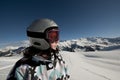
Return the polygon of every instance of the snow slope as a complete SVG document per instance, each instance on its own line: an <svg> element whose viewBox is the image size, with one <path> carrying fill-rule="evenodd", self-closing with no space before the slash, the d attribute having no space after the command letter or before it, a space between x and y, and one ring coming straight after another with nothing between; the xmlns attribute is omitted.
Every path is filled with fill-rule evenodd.
<svg viewBox="0 0 120 80"><path fill-rule="evenodd" d="M76 52L60 51L60 52L62 55L68 66L69 71L71 78L71 80L119 80L120 78L120 50L115 50L111 51L103 51L87 52ZM6 77L13 64L21 57L19 56L13 56L11 57L0 57L0 74L1 80L5 80Z"/></svg>
<svg viewBox="0 0 120 80"><path fill-rule="evenodd" d="M119 80L120 78L120 50L116 51L108 51L92 52L88 53L90 52L67 52L63 51L62 54L64 58L68 64L69 69L71 76L71 80Z"/></svg>

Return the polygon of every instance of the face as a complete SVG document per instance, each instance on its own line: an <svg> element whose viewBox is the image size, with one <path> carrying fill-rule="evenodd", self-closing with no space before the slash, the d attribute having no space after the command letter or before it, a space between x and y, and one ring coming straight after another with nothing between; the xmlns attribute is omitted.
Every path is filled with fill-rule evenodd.
<svg viewBox="0 0 120 80"><path fill-rule="evenodd" d="M58 45L59 37L59 30L57 29L52 29L51 31L50 29L47 33L47 38L50 44L50 47L54 50L56 50Z"/></svg>
<svg viewBox="0 0 120 80"><path fill-rule="evenodd" d="M55 42L50 43L51 48L54 50L56 50L58 45L58 41L53 41Z"/></svg>

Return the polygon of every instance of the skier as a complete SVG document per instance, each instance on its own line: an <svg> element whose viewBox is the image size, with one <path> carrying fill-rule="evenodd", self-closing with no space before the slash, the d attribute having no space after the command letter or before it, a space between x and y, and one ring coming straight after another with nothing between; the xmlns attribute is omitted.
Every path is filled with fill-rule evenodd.
<svg viewBox="0 0 120 80"><path fill-rule="evenodd" d="M7 80L69 80L70 78L65 62L59 52L58 46L59 36L59 30L58 26L53 20L49 19L40 19L33 21L33 22L27 29L27 35L31 44L31 45L24 50L24 54L23 58L22 58L16 62L16 63L9 74L7 78Z"/></svg>

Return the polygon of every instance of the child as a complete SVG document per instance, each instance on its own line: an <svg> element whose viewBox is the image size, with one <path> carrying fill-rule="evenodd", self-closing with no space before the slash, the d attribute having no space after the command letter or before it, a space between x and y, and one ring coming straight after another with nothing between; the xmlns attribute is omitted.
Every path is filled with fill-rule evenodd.
<svg viewBox="0 0 120 80"><path fill-rule="evenodd" d="M63 61L62 57L59 52L58 46L59 36L59 31L58 26L53 20L47 19L37 19L39 20L35 20L27 29L27 35L31 44L28 48L25 49L24 53L24 57L17 61L13 68L9 74L7 78L7 80L69 80L69 76L67 68L65 64L65 61Z"/></svg>

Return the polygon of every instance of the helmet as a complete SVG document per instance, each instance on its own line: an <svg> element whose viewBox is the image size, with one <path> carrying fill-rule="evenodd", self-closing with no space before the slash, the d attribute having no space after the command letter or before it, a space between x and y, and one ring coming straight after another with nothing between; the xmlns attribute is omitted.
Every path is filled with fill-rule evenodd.
<svg viewBox="0 0 120 80"><path fill-rule="evenodd" d="M53 20L47 19L40 19L33 21L33 22L27 29L27 35L32 46L39 49L44 50L51 48L50 47L49 41L48 38L49 40L47 33L48 31L50 34L50 30L54 30L54 31L58 30L58 26Z"/></svg>

